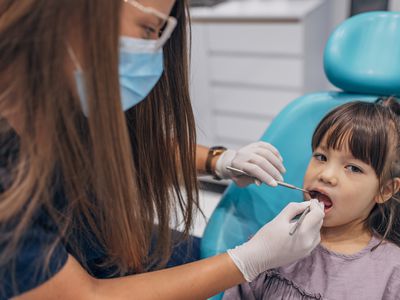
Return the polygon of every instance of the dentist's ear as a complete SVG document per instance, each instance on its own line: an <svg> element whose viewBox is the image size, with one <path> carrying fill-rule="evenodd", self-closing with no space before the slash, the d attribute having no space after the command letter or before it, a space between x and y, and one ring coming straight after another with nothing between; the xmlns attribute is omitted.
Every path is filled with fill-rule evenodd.
<svg viewBox="0 0 400 300"><path fill-rule="evenodd" d="M380 190L380 191L375 198L375 202L379 204L385 203L387 201L400 190L400 179L398 176L387 181Z"/></svg>

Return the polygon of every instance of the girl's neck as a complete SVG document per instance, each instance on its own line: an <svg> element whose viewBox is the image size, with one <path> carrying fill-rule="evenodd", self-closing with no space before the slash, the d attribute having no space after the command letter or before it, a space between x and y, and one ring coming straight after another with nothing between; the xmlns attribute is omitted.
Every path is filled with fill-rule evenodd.
<svg viewBox="0 0 400 300"><path fill-rule="evenodd" d="M346 254L353 254L358 252L367 246L370 240L371 240L372 234L369 229L366 228L363 223L357 222L334 227L323 227L321 230L321 244L326 248L335 252Z"/></svg>

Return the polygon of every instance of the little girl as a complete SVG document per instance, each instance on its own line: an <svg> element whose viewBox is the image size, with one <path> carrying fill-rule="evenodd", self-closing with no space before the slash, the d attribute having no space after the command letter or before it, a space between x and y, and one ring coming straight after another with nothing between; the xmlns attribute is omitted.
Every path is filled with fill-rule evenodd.
<svg viewBox="0 0 400 300"><path fill-rule="evenodd" d="M375 103L351 102L338 107L325 116L316 129L312 138L312 146L313 154L304 178L304 188L311 191L325 207L325 216L321 233L321 244L307 257L289 265L265 272L253 281L227 290L223 299L372 299L400 299L400 202L399 198L400 178L400 105L394 98L380 99ZM310 196L304 195L305 199L309 201Z"/></svg>

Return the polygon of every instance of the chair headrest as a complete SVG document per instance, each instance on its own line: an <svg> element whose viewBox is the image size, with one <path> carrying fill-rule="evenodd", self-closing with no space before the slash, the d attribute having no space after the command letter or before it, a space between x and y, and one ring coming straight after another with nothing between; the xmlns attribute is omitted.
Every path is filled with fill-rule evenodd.
<svg viewBox="0 0 400 300"><path fill-rule="evenodd" d="M343 23L333 32L328 41L325 49L324 58L324 64L325 72L329 80L337 87L347 92L378 95L400 95L400 12L370 12L357 15L347 20Z"/></svg>

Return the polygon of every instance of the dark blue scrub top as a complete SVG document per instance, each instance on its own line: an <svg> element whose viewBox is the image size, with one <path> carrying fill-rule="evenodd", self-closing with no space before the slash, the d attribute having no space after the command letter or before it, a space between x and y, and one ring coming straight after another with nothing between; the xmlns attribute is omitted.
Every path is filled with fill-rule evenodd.
<svg viewBox="0 0 400 300"><path fill-rule="evenodd" d="M50 260L49 269L45 271L43 267L46 259L46 254L44 250L48 246L53 244L57 237L57 230L55 225L51 223L51 219L43 209L40 209L34 216L29 225L28 229L23 235L19 246L15 254L15 260L7 262L0 266L0 299L7 299L29 290L37 286L46 281L60 270L67 260L67 252L66 248L63 244L58 243ZM9 172L17 157L19 141L16 134L10 133L9 135L0 137L0 191L2 194L11 181ZM6 234L10 234L19 222L18 216L6 224L0 224L0 235L4 238ZM10 240L0 239L0 253L4 250L5 244Z"/></svg>
<svg viewBox="0 0 400 300"><path fill-rule="evenodd" d="M47 270L44 270L46 255L44 250L56 240L58 236L57 226L52 222L50 217L44 209L40 209L36 214L31 223L26 233L23 235L21 244L15 255L16 259L14 262L15 268L13 268L11 263L4 265L0 265L0 273L3 278L0 278L0 300L7 299L28 291L40 285L48 280L63 268L66 262L68 254L77 258L70 247L68 241L60 241L57 245L52 256ZM78 234L73 234L73 238L79 242L80 248L84 254L88 272L97 278L110 278L116 269L112 267L108 269L98 267L106 258L106 252L99 246L87 243L88 237L93 237L89 231L80 230ZM167 267L175 266L184 263L190 262L199 259L199 238L193 238L187 242L175 247L173 255ZM4 147L5 144L18 144L15 134L4 143L4 138L0 140L0 184L10 180L6 175L7 164L10 160L10 154L15 155L16 150L8 147ZM20 220L16 219L8 224L0 224L0 235L10 232L15 225ZM56 192L54 196L55 203L66 203L65 195L61 192ZM4 186L0 185L0 192L4 192ZM0 242L0 254L3 249ZM14 274L10 271L14 269Z"/></svg>

